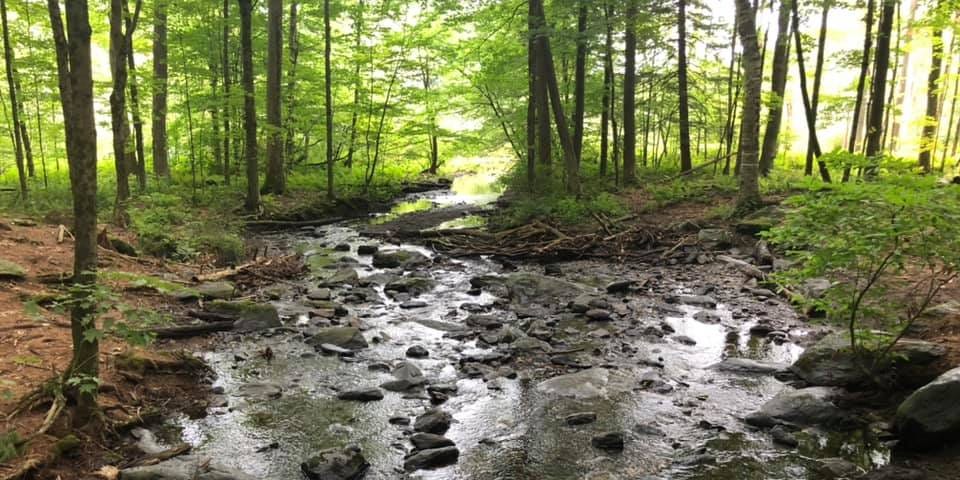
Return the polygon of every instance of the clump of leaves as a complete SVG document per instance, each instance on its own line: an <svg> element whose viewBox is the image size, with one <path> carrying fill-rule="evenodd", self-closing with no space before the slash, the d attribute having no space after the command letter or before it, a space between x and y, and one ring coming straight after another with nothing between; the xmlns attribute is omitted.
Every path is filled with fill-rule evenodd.
<svg viewBox="0 0 960 480"><path fill-rule="evenodd" d="M960 270L960 192L952 187L936 188L928 180L891 182L836 186L788 199L786 205L792 209L784 222L765 236L795 257L798 266L777 276L782 285L798 291L806 279L827 277L833 284L821 298L804 300L827 313L827 318L844 325L850 333L851 347L861 361L862 369L879 383L883 382L875 375L889 362L893 347L931 304L944 286L956 279Z"/></svg>
<svg viewBox="0 0 960 480"><path fill-rule="evenodd" d="M19 456L22 452L23 447L25 443L20 437L18 433L14 431L4 433L0 434L0 464L7 462Z"/></svg>

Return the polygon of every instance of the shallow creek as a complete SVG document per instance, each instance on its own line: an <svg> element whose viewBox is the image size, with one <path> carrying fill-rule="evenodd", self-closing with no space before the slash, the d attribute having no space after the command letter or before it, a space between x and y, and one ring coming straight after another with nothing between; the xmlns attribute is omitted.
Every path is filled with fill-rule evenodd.
<svg viewBox="0 0 960 480"><path fill-rule="evenodd" d="M519 354L508 368L517 374L490 378L466 378L458 364L462 356L490 350L476 341L446 338L436 322L461 324L469 314L463 304L493 305L488 313L511 319L532 305L508 306L489 291L471 292L470 278L506 272L504 266L487 259L450 259L413 245L385 245L357 233L367 222L350 222L327 227L265 237L265 241L279 250L303 252L318 275L334 271L326 266L356 267L361 279L390 272L371 267L371 257L356 254L358 245L378 245L382 250L411 249L433 257L433 263L412 273L433 278L437 287L417 297L426 306L405 309L374 283L377 299L343 305L350 311L343 321L362 325L371 347L348 359L321 355L305 343L302 331L310 332L309 306L295 288L278 288L276 304L288 328L281 332L225 336L213 351L199 353L214 368L220 400L203 419L176 418L168 427L203 456L262 479L302 479L299 464L322 449L357 444L371 465L367 479L505 480L514 479L820 479L817 458L843 457L866 468L886 462L887 454L858 432L840 436L823 432L800 432L797 450L776 446L768 434L746 426L741 419L788 386L769 375L739 374L709 368L727 356L789 365L801 352L806 327L782 301L740 292L742 277L720 264L654 267L582 261L561 264L561 279L582 284L615 301L613 321L590 322L558 305L542 307L541 313L554 322L551 344L584 364L577 367L557 366L546 353ZM431 383L454 383L459 391L440 407L454 416L448 436L460 450L459 462L446 468L403 473L403 457L412 449L402 426L389 423L391 416L415 417L431 406L427 395L386 392L384 400L362 403L337 400L337 391L376 386L394 377L367 367L377 363L393 364L403 359L415 363ZM421 208L442 208L464 202L490 202L495 196L433 192L406 199ZM539 386L549 377L581 371L580 387L596 384L596 391L577 396ZM711 322L697 315L704 307L662 301L669 294L709 294L719 302ZM591 437L607 430L624 432L626 439L624 452L613 453L591 448ZM763 317L777 321L790 336L785 342L750 334L749 328ZM645 279L645 286L624 295L605 295L603 285L624 279ZM277 398L248 397L249 385L263 383L283 389ZM563 422L566 414L595 411L597 422L573 427ZM404 352L414 344L430 350L427 359L407 359ZM664 330L666 324L675 332L657 338L642 333L651 326ZM543 274L543 266L519 264L507 268ZM401 221L407 207L398 207L391 218L373 221ZM268 346L274 354L269 362L256 354ZM300 291L316 288L316 280L303 280ZM348 290L333 289L334 303ZM333 246L350 244L350 251L333 251Z"/></svg>

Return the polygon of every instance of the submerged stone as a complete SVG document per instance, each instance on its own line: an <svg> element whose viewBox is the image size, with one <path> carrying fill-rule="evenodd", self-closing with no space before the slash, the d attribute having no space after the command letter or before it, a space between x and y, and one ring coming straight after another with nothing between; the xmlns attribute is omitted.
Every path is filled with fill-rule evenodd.
<svg viewBox="0 0 960 480"><path fill-rule="evenodd" d="M363 478L370 466L358 447L348 447L343 449L335 449L325 450L301 464L301 471L309 480L359 480Z"/></svg>

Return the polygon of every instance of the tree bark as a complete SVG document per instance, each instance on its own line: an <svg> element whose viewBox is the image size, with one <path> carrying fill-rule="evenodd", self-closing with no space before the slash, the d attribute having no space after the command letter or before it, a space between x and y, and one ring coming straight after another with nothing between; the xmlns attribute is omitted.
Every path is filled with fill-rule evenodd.
<svg viewBox="0 0 960 480"><path fill-rule="evenodd" d="M875 4L875 0L868 0L866 16L864 21L865 25L865 32L864 43L860 68L860 73L858 78L856 99L853 114L853 120L850 135L848 142L848 153L855 153L858 136L859 119L863 106L866 82L869 69L873 38L872 31L874 20ZM849 182L850 174L850 167L844 169L842 182Z"/></svg>
<svg viewBox="0 0 960 480"><path fill-rule="evenodd" d="M252 51L252 34L251 30L252 0L238 0L241 22L241 51L242 81L244 92L244 110L243 114L245 139L244 147L246 168L247 189L244 208L251 213L260 209L258 162L257 127Z"/></svg>
<svg viewBox="0 0 960 480"><path fill-rule="evenodd" d="M906 93L907 81L909 77L911 53L910 49L906 49L903 53L900 62L900 72L897 84L895 97L891 103L891 107L894 105L902 106ZM906 26L906 31L903 36L902 40L898 37L898 43L903 43L909 45L912 41L914 30L914 22L918 4L918 0L911 0L909 10L910 14ZM902 117L899 108L896 116L895 114L889 132L890 144L890 151L895 151L899 145Z"/></svg>
<svg viewBox="0 0 960 480"><path fill-rule="evenodd" d="M613 100L612 95L612 84L614 79L613 64L613 43L612 26L613 8L609 0L605 0L604 5L605 41L603 62L604 68L601 123L601 134L600 157L599 174L604 177L607 173L608 167L609 139L609 131L611 115L611 108Z"/></svg>
<svg viewBox="0 0 960 480"><path fill-rule="evenodd" d="M679 96L679 130L680 152L680 166L681 172L689 172L692 168L692 163L690 139L689 110L686 44L686 0L679 0L678 29L678 74Z"/></svg>
<svg viewBox="0 0 960 480"><path fill-rule="evenodd" d="M325 110L326 130L327 187L327 196L330 200L334 198L334 165L333 142L333 99L332 94L331 41L330 6L330 0L324 0L324 34L325 40L324 63Z"/></svg>
<svg viewBox="0 0 960 480"><path fill-rule="evenodd" d="M133 33L138 25L140 13L142 9L142 0L136 0L134 16L126 18L127 44L125 50L129 74L129 87L131 111L133 121L136 159L136 174L138 182L138 187L141 192L146 190L147 182L143 124L139 102L139 90L136 75L136 66L133 48Z"/></svg>
<svg viewBox="0 0 960 480"><path fill-rule="evenodd" d="M887 73L889 65L890 44L894 12L897 0L883 0L883 5L878 32L874 77L872 83L871 94L872 102L868 121L867 134L866 156L873 159L882 153L882 148L881 144L885 103L885 94L887 83ZM876 172L876 166L866 169L867 176L873 176Z"/></svg>
<svg viewBox="0 0 960 480"><path fill-rule="evenodd" d="M347 157L344 163L347 169L351 169L353 165L353 160L356 148L357 126L360 110L360 97L362 82L360 74L360 62L356 62L354 73L354 89L351 125L349 143ZM362 46L363 16L364 1L360 0L357 5L357 9L354 21L354 42L355 54L360 53Z"/></svg>
<svg viewBox="0 0 960 480"><path fill-rule="evenodd" d="M110 95L111 127L113 138L113 146L117 183L116 203L115 207L116 221L122 225L126 225L124 204L130 197L129 177L131 162L128 156L128 132L126 101L126 91L128 76L126 57L127 42L125 33L126 13L126 0L111 0L109 17L110 27L110 61L112 84L112 91Z"/></svg>
<svg viewBox="0 0 960 480"><path fill-rule="evenodd" d="M778 152L779 138L782 123L784 99L787 77L790 42L790 22L791 4L799 0L781 0L778 12L778 29L774 49L771 79L771 99L768 108L768 118L762 145L760 160L760 174L766 177L772 169Z"/></svg>
<svg viewBox="0 0 960 480"><path fill-rule="evenodd" d="M827 183L831 183L831 178L826 164L820 159L822 152L817 133L816 126L816 111L812 102L808 91L804 58L800 32L799 10L795 1L792 6L793 20L793 31L801 91L805 114L809 135L809 140L808 144L817 160L820 175L823 181Z"/></svg>
<svg viewBox="0 0 960 480"><path fill-rule="evenodd" d="M14 79L13 52L9 36L9 27L7 19L7 13L6 0L0 0L0 20L2 20L4 58L9 97L11 105L12 119L11 134L14 139L15 153L15 158L20 188L20 196L24 202L28 199L27 173L25 170L23 144L21 132L19 128L20 123L19 112L19 104L17 100L17 93Z"/></svg>
<svg viewBox="0 0 960 480"><path fill-rule="evenodd" d="M577 44L575 64L575 73L573 125L574 130L573 137L573 146L578 163L582 155L582 147L584 132L586 73L586 67L588 44L587 22L588 18L588 0L579 0Z"/></svg>
<svg viewBox="0 0 960 480"><path fill-rule="evenodd" d="M30 178L34 178L36 173L33 154L32 146L27 123L27 116L24 104L24 96L18 72L14 70L15 83L17 95L19 123L18 127L20 134L26 165L28 176Z"/></svg>
<svg viewBox="0 0 960 480"><path fill-rule="evenodd" d="M762 61L757 37L756 20L756 11L749 0L735 0L737 24L743 50L744 84L744 96L741 145L742 157L740 171L739 193L737 203L737 210L741 212L752 210L761 203L758 174L759 152L758 144L762 80Z"/></svg>
<svg viewBox="0 0 960 480"><path fill-rule="evenodd" d="M229 53L230 36L229 11L230 0L223 0L222 11L222 26L221 65L223 96L223 133L222 142L224 183L228 186L231 182L232 171L231 156L231 140L234 134L231 128L231 117L235 114L231 95L232 71Z"/></svg>
<svg viewBox="0 0 960 480"><path fill-rule="evenodd" d="M168 74L167 55L168 51L167 36L167 6L168 0L156 0L154 7L153 71L152 128L152 149L154 174L159 178L170 179L170 169L168 157L167 136L167 90Z"/></svg>
<svg viewBox="0 0 960 480"><path fill-rule="evenodd" d="M535 71L534 84L534 101L536 109L535 115L537 124L537 147L538 163L545 166L549 169L552 162L552 133L550 123L550 110L548 89L544 71L545 67L544 53L539 42L539 36L545 35L546 23L545 19L537 13L537 5L536 0L529 0L529 7L533 23Z"/></svg>
<svg viewBox="0 0 960 480"><path fill-rule="evenodd" d="M47 1L56 50L58 80L66 137L74 215L74 274L75 296L71 314L71 329L73 344L73 358L64 379L74 378L88 381L97 378L99 363L99 343L96 336L85 336L86 331L97 326L89 298L96 283L97 253L96 233L97 149L93 94L93 84L90 40L91 31L86 0L72 0L66 3L66 22L70 33L65 33L58 0ZM77 404L73 421L74 426L82 426L90 421L96 409L96 388L76 389Z"/></svg>
<svg viewBox="0 0 960 480"><path fill-rule="evenodd" d="M624 102L623 113L623 180L625 184L631 185L636 183L636 130L635 107L636 83L636 46L637 0L628 0L626 14L625 51L625 67L623 91Z"/></svg>
<svg viewBox="0 0 960 480"><path fill-rule="evenodd" d="M289 67L287 72L286 103L286 140L283 157L287 159L287 164L288 171L297 161L295 149L295 115L297 79L297 70L300 46L299 39L299 2L295 0L290 3L288 35Z"/></svg>
<svg viewBox="0 0 960 480"><path fill-rule="evenodd" d="M821 23L818 38L818 48L814 76L814 82L811 102L811 106L815 125L818 114L819 101L822 79L822 75L825 56L825 48L830 2L825 2L822 8ZM814 160L814 137L809 137L806 155L805 168L812 172L812 167Z"/></svg>
<svg viewBox="0 0 960 480"><path fill-rule="evenodd" d="M281 79L283 50L282 43L282 21L283 11L282 0L268 0L268 19L267 23L268 33L266 104L267 116L267 167L265 180L261 193L267 193L279 195L283 194L285 190L285 180L282 133L283 132L281 92Z"/></svg>
<svg viewBox="0 0 960 480"><path fill-rule="evenodd" d="M937 140L936 136L939 117L940 92L939 87L944 51L944 29L937 25L932 32L932 60L928 75L927 88L926 116L923 122L921 134L918 162L923 173L930 173L932 168L932 154L936 147ZM942 0L939 0L933 12L936 16L942 5Z"/></svg>
<svg viewBox="0 0 960 480"><path fill-rule="evenodd" d="M535 37L536 25L534 3L528 1L527 59L527 77L528 87L526 121L526 181L528 190L532 192L535 188L536 184L537 125L536 84L536 56Z"/></svg>

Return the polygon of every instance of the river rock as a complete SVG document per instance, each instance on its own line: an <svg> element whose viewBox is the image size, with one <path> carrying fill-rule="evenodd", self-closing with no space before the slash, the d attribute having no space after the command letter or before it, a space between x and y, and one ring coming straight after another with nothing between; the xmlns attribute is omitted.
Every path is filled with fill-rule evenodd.
<svg viewBox="0 0 960 480"><path fill-rule="evenodd" d="M578 399L585 399L598 398L604 396L609 382L609 374L606 369L598 368L591 368L579 372L558 376L541 382L536 387L538 391L563 397L568 397Z"/></svg>
<svg viewBox="0 0 960 480"><path fill-rule="evenodd" d="M307 299L315 301L327 301L331 300L332 296L332 291L328 288L318 288L311 291L307 294Z"/></svg>
<svg viewBox="0 0 960 480"><path fill-rule="evenodd" d="M420 252L408 250L395 250L386 252L379 251L373 255L372 263L375 268L400 268L409 269L413 267L426 265L430 263L430 258Z"/></svg>
<svg viewBox="0 0 960 480"><path fill-rule="evenodd" d="M684 335L676 335L671 338L679 343L684 345L693 346L697 344L696 340L688 336Z"/></svg>
<svg viewBox="0 0 960 480"><path fill-rule="evenodd" d="M235 318L234 329L240 331L253 331L280 327L282 326L277 309L273 305L244 301L229 301L217 300L207 304L206 309L213 313Z"/></svg>
<svg viewBox="0 0 960 480"><path fill-rule="evenodd" d="M789 365L775 363L763 362L745 358L728 358L720 362L710 366L710 368L721 371L745 374L773 374L787 369Z"/></svg>
<svg viewBox="0 0 960 480"><path fill-rule="evenodd" d="M624 434L621 432L608 432L593 437L591 440L591 444L596 448L604 450L617 451L622 451L624 448Z"/></svg>
<svg viewBox="0 0 960 480"><path fill-rule="evenodd" d="M436 283L433 279L410 276L405 276L393 280L389 282L384 286L384 290L388 292L396 292L407 293L414 297L435 289Z"/></svg>
<svg viewBox="0 0 960 480"><path fill-rule="evenodd" d="M548 343L540 339L529 336L523 336L510 344L510 348L515 352L528 353L537 351L547 353L553 353L553 347Z"/></svg>
<svg viewBox="0 0 960 480"><path fill-rule="evenodd" d="M858 364L857 359L850 346L849 335L841 333L826 336L816 344L804 351L796 362L790 367L791 371L810 385L825 386L839 386L850 388L869 386L871 381ZM917 387L934 379L944 371L937 361L945 355L946 351L944 347L929 342L905 339L898 342L891 351L892 371L878 373L885 374L896 372L896 379L905 387Z"/></svg>
<svg viewBox="0 0 960 480"><path fill-rule="evenodd" d="M720 315L716 312L711 310L703 310L694 314L693 319L700 322L710 324L717 324L721 323L722 319Z"/></svg>
<svg viewBox="0 0 960 480"><path fill-rule="evenodd" d="M309 480L360 480L366 473L370 465L363 456L359 448L355 447L349 447L342 449L335 449L325 450L301 464L301 471Z"/></svg>
<svg viewBox="0 0 960 480"><path fill-rule="evenodd" d="M721 248L730 246L733 242L734 239L732 234L729 230L723 229L701 229L698 233L698 242L713 247L717 247Z"/></svg>
<svg viewBox="0 0 960 480"><path fill-rule="evenodd" d="M425 358L429 356L429 351L424 347L420 345L415 345L408 348L405 353L407 357L414 358Z"/></svg>
<svg viewBox="0 0 960 480"><path fill-rule="evenodd" d="M476 328L494 329L499 328L503 325L503 321L499 316L489 315L474 314L468 316L465 320L466 325Z"/></svg>
<svg viewBox="0 0 960 480"><path fill-rule="evenodd" d="M368 343L358 328L352 327L331 327L320 330L306 341L307 344L317 348L323 344L328 344L349 350L360 350L368 347Z"/></svg>
<svg viewBox="0 0 960 480"><path fill-rule="evenodd" d="M411 442L417 450L426 450L446 447L455 445L453 441L441 435L430 433L418 432L411 435L410 440Z"/></svg>
<svg viewBox="0 0 960 480"><path fill-rule="evenodd" d="M776 425L770 431L774 443L792 448L798 447L799 443L795 435L789 431L782 425Z"/></svg>
<svg viewBox="0 0 960 480"><path fill-rule="evenodd" d="M357 286L359 282L359 275L355 269L347 267L336 270L333 274L319 282L319 287L341 287L344 285L353 286Z"/></svg>
<svg viewBox="0 0 960 480"><path fill-rule="evenodd" d="M592 321L607 321L611 319L611 314L609 311L602 309L591 309L585 312L585 316Z"/></svg>
<svg viewBox="0 0 960 480"><path fill-rule="evenodd" d="M124 480L254 480L258 478L239 471L230 469L220 465L216 461L211 462L209 457L203 456L185 455L172 458L156 464L125 469L120 472L120 477ZM360 477L341 477L345 479Z"/></svg>
<svg viewBox="0 0 960 480"><path fill-rule="evenodd" d="M415 365L411 362L403 361L397 367L393 369L391 373L395 378L395 380L385 382L380 386L388 391L403 392L412 388L419 387L426 383L426 379L423 375L422 371Z"/></svg>
<svg viewBox="0 0 960 480"><path fill-rule="evenodd" d="M438 468L454 464L458 461L459 451L454 445L445 447L422 450L415 452L404 460L404 470L410 472L422 469L434 468Z"/></svg>
<svg viewBox="0 0 960 480"><path fill-rule="evenodd" d="M927 480L927 474L921 470L891 465L888 465L884 467L870 472L860 478L860 480Z"/></svg>
<svg viewBox="0 0 960 480"><path fill-rule="evenodd" d="M260 383L250 383L241 385L238 390L238 396L251 399L261 400L276 399L282 397L283 388L278 384L267 382L262 382Z"/></svg>
<svg viewBox="0 0 960 480"><path fill-rule="evenodd" d="M960 440L960 368L956 368L945 373L932 382L915 391L897 409L895 424L903 446L908 448L920 450L937 447L949 442Z"/></svg>
<svg viewBox="0 0 960 480"><path fill-rule="evenodd" d="M13 262L0 258L0 280L22 280L26 278L26 270L19 265Z"/></svg>
<svg viewBox="0 0 960 480"><path fill-rule="evenodd" d="M414 430L417 432L431 433L439 435L443 435L450 427L452 420L452 415L438 408L434 408L428 410L414 421Z"/></svg>
<svg viewBox="0 0 960 480"><path fill-rule="evenodd" d="M565 416L564 420L566 424L571 426L582 425L591 423L595 422L597 418L597 414L594 412L580 412Z"/></svg>
<svg viewBox="0 0 960 480"><path fill-rule="evenodd" d="M838 479L845 478L852 478L864 472L857 465L843 458L826 458L824 459L818 459L819 469L821 473L829 478L834 478Z"/></svg>
<svg viewBox="0 0 960 480"><path fill-rule="evenodd" d="M615 294L628 293L639 283L635 280L621 280L619 281L615 281L608 284L605 289L606 289L607 293Z"/></svg>
<svg viewBox="0 0 960 480"><path fill-rule="evenodd" d="M553 277L526 272L518 272L507 275L485 275L471 279L471 285L477 288L487 288L491 286L500 286L506 288L510 300L519 304L530 304L553 305L560 301L575 297L588 291L586 287Z"/></svg>
<svg viewBox="0 0 960 480"><path fill-rule="evenodd" d="M340 392L336 397L341 400L366 402L382 400L384 397L384 393L378 388L373 388L359 389Z"/></svg>
<svg viewBox="0 0 960 480"><path fill-rule="evenodd" d="M773 205L763 208L748 215L739 221L735 226L737 232L748 235L755 235L759 233L770 229L776 226L782 221L785 216L785 212L781 207Z"/></svg>
<svg viewBox="0 0 960 480"><path fill-rule="evenodd" d="M749 415L745 419L748 424L760 427L771 427L781 423L803 426L820 426L832 429L844 430L856 426L857 422L850 414L836 406L833 401L842 391L836 388L822 387L812 387L798 390L786 390L777 395L762 406L760 410Z"/></svg>
<svg viewBox="0 0 960 480"><path fill-rule="evenodd" d="M712 297L701 295L669 295L665 297L665 302L672 304L683 304L695 306L712 309L716 308L718 302Z"/></svg>

